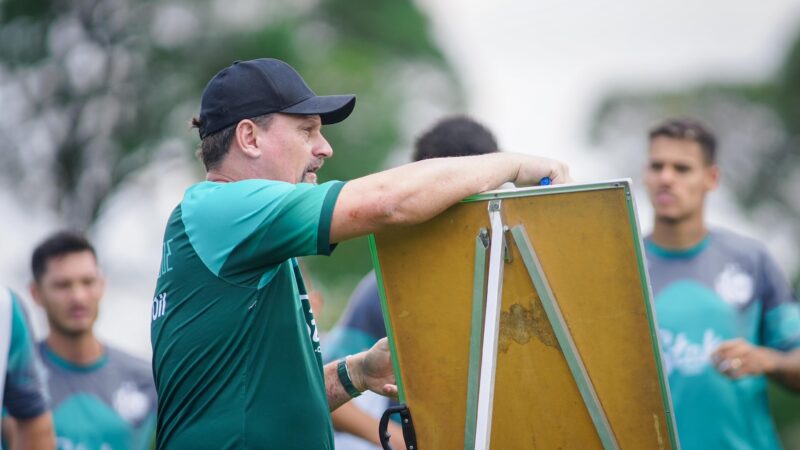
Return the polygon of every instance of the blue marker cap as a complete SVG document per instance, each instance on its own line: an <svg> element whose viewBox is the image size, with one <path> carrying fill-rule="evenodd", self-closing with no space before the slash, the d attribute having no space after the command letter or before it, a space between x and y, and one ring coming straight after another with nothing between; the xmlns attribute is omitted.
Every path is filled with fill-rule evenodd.
<svg viewBox="0 0 800 450"><path fill-rule="evenodd" d="M552 185L551 184L552 182L550 178L548 177L542 177L544 178L540 179L539 185L542 186Z"/></svg>

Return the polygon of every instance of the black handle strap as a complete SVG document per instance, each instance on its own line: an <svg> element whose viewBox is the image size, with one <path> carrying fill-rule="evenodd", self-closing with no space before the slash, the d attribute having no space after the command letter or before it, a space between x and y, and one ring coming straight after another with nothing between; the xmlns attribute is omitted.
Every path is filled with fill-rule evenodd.
<svg viewBox="0 0 800 450"><path fill-rule="evenodd" d="M384 450L393 450L389 442L391 435L388 431L388 425L391 415L396 414L400 415L402 431L406 446L406 450L419 450L416 441L416 436L410 411L405 404L400 404L395 406L390 407L384 411L379 423L379 438L381 445Z"/></svg>

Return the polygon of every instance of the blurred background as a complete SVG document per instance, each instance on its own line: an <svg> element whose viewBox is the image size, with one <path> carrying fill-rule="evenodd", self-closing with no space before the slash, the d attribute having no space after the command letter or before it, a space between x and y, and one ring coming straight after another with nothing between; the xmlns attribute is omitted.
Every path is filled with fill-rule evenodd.
<svg viewBox="0 0 800 450"><path fill-rule="evenodd" d="M323 130L336 152L321 174L321 181L352 178L408 161L415 135L448 113L467 113L494 129L503 150L535 153L566 160L578 182L625 177L635 179L642 230L649 230L653 218L639 180L646 149L645 129L658 118L676 114L697 115L711 124L721 139L722 188L711 196L710 221L764 241L798 292L800 288L800 6L796 0L753 2L663 0L601 2L577 1L353 0L0 0L0 281L27 297L30 253L38 241L61 226L86 231L96 245L109 285L97 329L103 340L149 358L149 314L165 221L187 186L203 178L202 166L192 156L200 140L187 124L199 108L200 92L212 75L235 60L268 56L283 59L297 68L317 94L354 93L358 96L356 111L345 123ZM324 330L335 324L354 285L372 267L365 239L343 243L331 258L306 258L306 267L326 302L321 321ZM772 400L786 447L800 448L799 400L773 388ZM44 317L28 302L38 336L45 333Z"/></svg>

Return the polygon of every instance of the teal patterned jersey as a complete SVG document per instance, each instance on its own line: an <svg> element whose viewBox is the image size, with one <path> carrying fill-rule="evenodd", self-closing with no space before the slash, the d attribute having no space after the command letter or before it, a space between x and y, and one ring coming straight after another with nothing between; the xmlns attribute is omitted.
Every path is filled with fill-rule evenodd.
<svg viewBox="0 0 800 450"><path fill-rule="evenodd" d="M46 389L41 379L41 373L37 369L37 362L35 346L20 299L10 290L0 287L11 301L10 315L10 330L5 379L2 400L4 412L17 419L29 419L40 415L46 412L48 407Z"/></svg>
<svg viewBox="0 0 800 450"><path fill-rule="evenodd" d="M91 365L77 365L60 357L51 350L44 341L37 346L44 368L45 378L52 397L52 410L58 450L139 450L152 448L154 442L156 402L155 390L150 365L145 361L108 346L104 346L103 356Z"/></svg>
<svg viewBox="0 0 800 450"><path fill-rule="evenodd" d="M800 310L784 276L763 246L755 241L721 230L714 230L695 248L679 251L672 251L659 247L649 238L645 240L648 267L654 294L661 345L672 397L680 442L683 449L778 449L780 445L768 408L765 376L758 376L732 380L719 373L710 358L721 342L740 337L753 344L786 351L800 346Z"/></svg>

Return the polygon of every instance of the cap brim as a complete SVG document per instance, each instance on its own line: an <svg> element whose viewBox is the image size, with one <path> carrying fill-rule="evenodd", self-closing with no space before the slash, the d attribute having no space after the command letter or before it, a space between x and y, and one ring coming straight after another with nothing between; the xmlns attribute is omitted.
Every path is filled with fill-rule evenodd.
<svg viewBox="0 0 800 450"><path fill-rule="evenodd" d="M340 122L344 120L350 115L354 108L356 100L354 95L334 95L330 96L315 96L296 104L282 110L279 112L290 114L296 114L309 115L316 114L321 117L322 124L332 124Z"/></svg>

